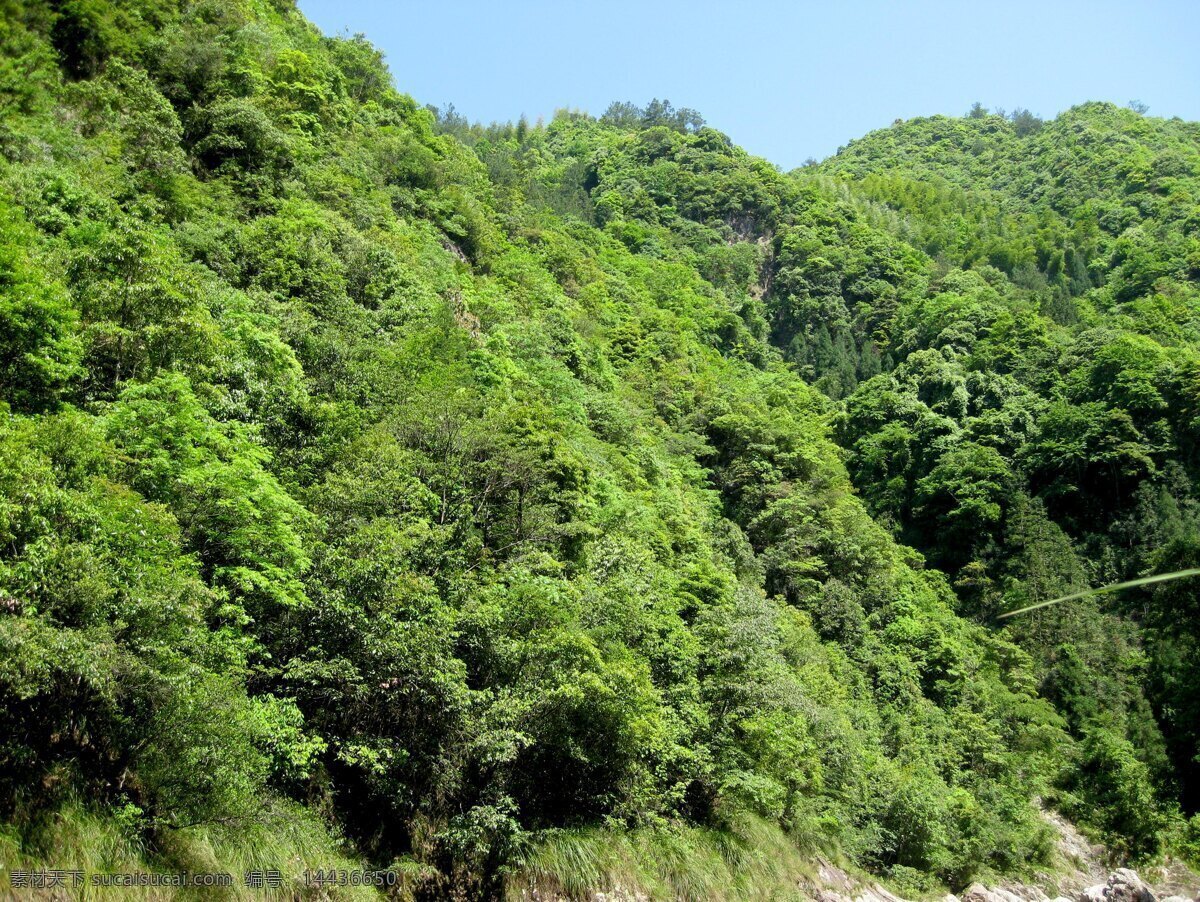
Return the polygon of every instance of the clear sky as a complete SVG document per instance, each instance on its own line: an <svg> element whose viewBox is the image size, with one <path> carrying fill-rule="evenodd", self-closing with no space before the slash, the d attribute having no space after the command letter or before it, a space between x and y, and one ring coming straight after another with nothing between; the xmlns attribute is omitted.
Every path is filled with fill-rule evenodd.
<svg viewBox="0 0 1200 902"><path fill-rule="evenodd" d="M556 108L569 107L600 115L612 100L632 100L640 105L656 97L693 109L749 150L787 168L831 154L843 143L900 118L941 113L962 115L976 99L991 108L1026 107L1045 118L1085 100L1143 101L1154 115L1200 120L1200 0L1011 0L1002 3L985 0L744 0L720 3L709 0L593 0L494 0L297 0L304 13L327 33L363 33L385 53L398 87L422 103L449 104L474 121L550 118Z"/></svg>

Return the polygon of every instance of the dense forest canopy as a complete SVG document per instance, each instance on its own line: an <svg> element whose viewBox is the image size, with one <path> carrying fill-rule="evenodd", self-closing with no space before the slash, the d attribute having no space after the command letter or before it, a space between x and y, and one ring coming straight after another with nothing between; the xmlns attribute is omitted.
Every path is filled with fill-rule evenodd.
<svg viewBox="0 0 1200 902"><path fill-rule="evenodd" d="M1194 579L1074 602L998 623L997 613L1075 590L1197 564L1200 548L1200 125L1091 102L1044 122L1025 110L901 121L791 174L746 154L693 110L615 102L601 117L563 111L551 123L476 125L402 95L366 39L322 36L285 0L0 0L0 819L0 858L8 865L48 860L65 817L103 835L106 860L331 862L335 857L398 869L415 895L494 894L547 846L609 830L670 843L767 831L801 852L836 854L918 893L1047 864L1051 837L1038 807L1053 806L1130 859L1200 856L1200 611Z"/></svg>

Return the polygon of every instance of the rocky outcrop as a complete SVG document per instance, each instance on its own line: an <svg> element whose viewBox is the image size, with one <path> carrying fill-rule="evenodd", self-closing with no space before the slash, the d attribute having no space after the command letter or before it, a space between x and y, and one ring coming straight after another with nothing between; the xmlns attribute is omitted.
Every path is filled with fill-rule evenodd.
<svg viewBox="0 0 1200 902"><path fill-rule="evenodd" d="M1049 896L1039 887L1029 886L1001 887L989 888L979 883L974 883L961 895L961 902L1049 902Z"/></svg>
<svg viewBox="0 0 1200 902"><path fill-rule="evenodd" d="M1114 871L1105 882L1080 889L1071 897L1061 895L1051 898L1044 889L1036 885L1007 885L990 887L978 882L971 884L960 896L948 895L941 902L1200 902L1200 895L1194 900L1184 896L1176 895L1161 897L1133 870L1121 868ZM823 902L875 902L882 899L892 902L898 898L876 884L856 891L845 873L824 863L818 874L827 885L811 895Z"/></svg>
<svg viewBox="0 0 1200 902"><path fill-rule="evenodd" d="M1155 895L1137 873L1127 868L1120 868L1109 877L1107 884L1088 887L1077 896L1077 902L1156 902Z"/></svg>
<svg viewBox="0 0 1200 902"><path fill-rule="evenodd" d="M1134 871L1126 868L1120 868L1113 872L1106 883L1093 885L1081 890L1075 897L1075 902L1193 902L1192 898L1177 894L1157 896L1151 887ZM1200 899L1200 894L1195 898Z"/></svg>

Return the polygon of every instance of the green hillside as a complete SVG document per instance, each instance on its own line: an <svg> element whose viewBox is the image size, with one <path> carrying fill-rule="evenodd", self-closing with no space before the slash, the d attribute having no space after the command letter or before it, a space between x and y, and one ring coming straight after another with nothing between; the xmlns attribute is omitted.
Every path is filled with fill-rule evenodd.
<svg viewBox="0 0 1200 902"><path fill-rule="evenodd" d="M403 897L494 897L534 879L578 891L616 867L682 898L770 898L820 852L924 893L1048 865L1052 840L1037 806L1056 807L1130 860L1200 856L1200 609L1193 580L1075 602L999 623L997 613L1073 590L1198 563L1200 540L1200 126L1090 103L1044 123L1025 113L916 120L864 137L824 163L786 174L744 152L690 110L616 103L601 118L563 112L549 124L474 125L398 93L377 51L363 39L325 38L286 0L0 0L0 865L118 870L275 870L302 896L304 868L391 868Z"/></svg>

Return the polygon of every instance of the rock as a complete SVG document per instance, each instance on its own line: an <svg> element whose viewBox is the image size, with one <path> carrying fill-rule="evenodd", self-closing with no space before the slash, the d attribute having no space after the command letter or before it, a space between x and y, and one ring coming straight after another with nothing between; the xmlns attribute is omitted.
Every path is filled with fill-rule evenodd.
<svg viewBox="0 0 1200 902"><path fill-rule="evenodd" d="M977 882L971 884L964 892L961 897L962 902L996 902L991 893L983 884Z"/></svg>
<svg viewBox="0 0 1200 902"><path fill-rule="evenodd" d="M990 892L994 900L998 902L1026 902L1026 898L1019 895L1005 888L999 887L991 888Z"/></svg>
<svg viewBox="0 0 1200 902"><path fill-rule="evenodd" d="M1038 886L1034 885L1007 883L993 892L1004 898L1012 897L1023 902L1050 902L1048 895Z"/></svg>
<svg viewBox="0 0 1200 902"><path fill-rule="evenodd" d="M1135 872L1129 869L1122 868L1117 870L1110 876L1105 892L1105 896L1108 902L1155 902L1154 894Z"/></svg>
<svg viewBox="0 0 1200 902"><path fill-rule="evenodd" d="M873 884L859 895L855 897L855 902L906 902L896 896L885 888L878 884Z"/></svg>
<svg viewBox="0 0 1200 902"><path fill-rule="evenodd" d="M1076 902L1155 902L1154 894L1141 878L1133 870L1122 868L1113 872L1105 885L1095 885L1081 891L1076 898Z"/></svg>
<svg viewBox="0 0 1200 902"><path fill-rule="evenodd" d="M823 857L817 857L818 866L817 879L824 888L829 889L841 894L849 894L853 889L853 884L849 877L844 870L836 866Z"/></svg>
<svg viewBox="0 0 1200 902"><path fill-rule="evenodd" d="M989 888L977 882L970 885L961 897L961 902L1042 902L1046 898L1043 893L1039 896L1027 892L1028 888L1022 887L1023 896L1009 889L1000 887L994 888Z"/></svg>
<svg viewBox="0 0 1200 902"><path fill-rule="evenodd" d="M649 897L641 892L627 890L619 884L607 892L595 891L589 896L590 902L650 902Z"/></svg>

